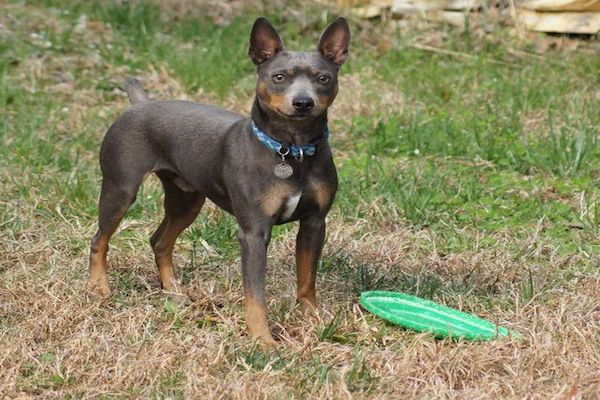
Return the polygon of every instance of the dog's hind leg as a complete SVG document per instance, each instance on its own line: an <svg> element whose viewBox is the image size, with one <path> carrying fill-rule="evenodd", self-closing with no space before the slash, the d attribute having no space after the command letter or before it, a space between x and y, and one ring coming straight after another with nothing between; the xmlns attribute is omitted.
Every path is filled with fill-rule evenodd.
<svg viewBox="0 0 600 400"><path fill-rule="evenodd" d="M107 257L108 245L110 238L114 233L127 210L135 200L138 189L143 180L144 176L142 175L128 182L115 181L108 177L103 177L99 206L99 228L91 242L89 287L94 293L104 296L110 295L110 289L108 284L107 269Z"/></svg>
<svg viewBox="0 0 600 400"><path fill-rule="evenodd" d="M107 275L107 263L106 259L109 240L115 231L126 212L135 200L139 188L143 181L153 170L157 158L150 147L145 145L136 136L141 134L129 126L128 120L113 124L103 142L100 157L102 173L102 183L99 204L99 227L98 231L91 241L89 286L93 292L104 296L110 294ZM142 143L134 145L133 140Z"/></svg>
<svg viewBox="0 0 600 400"><path fill-rule="evenodd" d="M200 211L206 198L198 192L189 192L183 190L175 184L172 177L165 174L157 173L163 184L165 194L164 203L165 215L159 227L151 237L150 242L154 251L156 264L159 270L161 285L163 289L168 292L177 293L181 291L177 286L172 258L173 250L177 237L193 222Z"/></svg>

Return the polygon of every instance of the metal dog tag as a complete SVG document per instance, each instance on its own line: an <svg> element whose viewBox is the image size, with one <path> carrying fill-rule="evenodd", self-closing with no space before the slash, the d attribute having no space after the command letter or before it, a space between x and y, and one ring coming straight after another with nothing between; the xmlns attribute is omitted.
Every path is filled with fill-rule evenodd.
<svg viewBox="0 0 600 400"><path fill-rule="evenodd" d="M293 175L293 170L292 166L284 162L281 162L274 167L274 175L278 177L279 178L286 179Z"/></svg>
<svg viewBox="0 0 600 400"><path fill-rule="evenodd" d="M293 175L293 167L285 162L285 158L290 152L290 148L281 146L276 152L281 156L281 163L277 164L274 168L274 175L279 178L286 179Z"/></svg>

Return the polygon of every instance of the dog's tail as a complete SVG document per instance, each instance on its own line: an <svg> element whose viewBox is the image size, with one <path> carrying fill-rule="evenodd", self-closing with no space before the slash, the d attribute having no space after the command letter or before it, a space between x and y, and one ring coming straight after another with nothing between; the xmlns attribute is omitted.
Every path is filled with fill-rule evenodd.
<svg viewBox="0 0 600 400"><path fill-rule="evenodd" d="M130 78L125 81L125 89L131 103L135 104L147 101L151 100L150 99L142 84L138 79L134 78Z"/></svg>

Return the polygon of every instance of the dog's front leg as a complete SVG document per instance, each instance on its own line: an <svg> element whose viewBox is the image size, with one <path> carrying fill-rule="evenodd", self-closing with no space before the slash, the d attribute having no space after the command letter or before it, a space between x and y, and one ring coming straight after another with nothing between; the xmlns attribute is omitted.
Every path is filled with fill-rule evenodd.
<svg viewBox="0 0 600 400"><path fill-rule="evenodd" d="M273 340L268 325L265 292L266 256L272 228L267 226L259 228L254 226L244 228L240 226L238 237L242 247L242 270L245 298L246 320L247 325L250 335L261 342L262 346L268 348L275 347L277 343Z"/></svg>
<svg viewBox="0 0 600 400"><path fill-rule="evenodd" d="M301 219L299 231L297 236L296 247L297 279L297 300L303 312L316 313L317 306L316 291L315 287L317 267L318 261L320 257L324 242L326 225L324 216L316 215Z"/></svg>

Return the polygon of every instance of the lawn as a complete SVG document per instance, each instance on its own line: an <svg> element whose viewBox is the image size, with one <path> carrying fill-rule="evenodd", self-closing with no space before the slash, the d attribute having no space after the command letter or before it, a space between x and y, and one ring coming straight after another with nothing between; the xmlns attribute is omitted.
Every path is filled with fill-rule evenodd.
<svg viewBox="0 0 600 400"><path fill-rule="evenodd" d="M255 17L265 14L279 30L290 49L313 49L321 31L340 11L306 2L277 2L260 12L249 5L261 2L139 2L49 0L34 2L0 2L0 390L0 398L327 398L496 398L500 399L600 398L600 56L598 39L518 35L513 28L489 18L459 29L433 24L350 20L353 36L349 62L342 67L340 93L330 114L331 141L340 179L340 189L328 220L328 235L316 285L321 304L320 320L303 318L295 307L294 224L275 228L269 252L268 300L270 324L280 345L276 351L264 352L245 334L237 227L233 218L210 204L178 241L175 258L181 278L197 299L186 306L167 299L157 287L157 273L148 239L162 218L162 192L157 179L149 177L111 243L109 258L112 297L101 301L86 292L89 241L95 232L100 181L98 154L101 139L110 124L129 104L119 86L124 77L139 76L153 98L184 98L215 104L248 114L255 86L254 67L246 54L249 32ZM400 290L473 313L519 332L523 337L477 343L440 340L387 324L358 306L358 296L363 290Z"/></svg>

